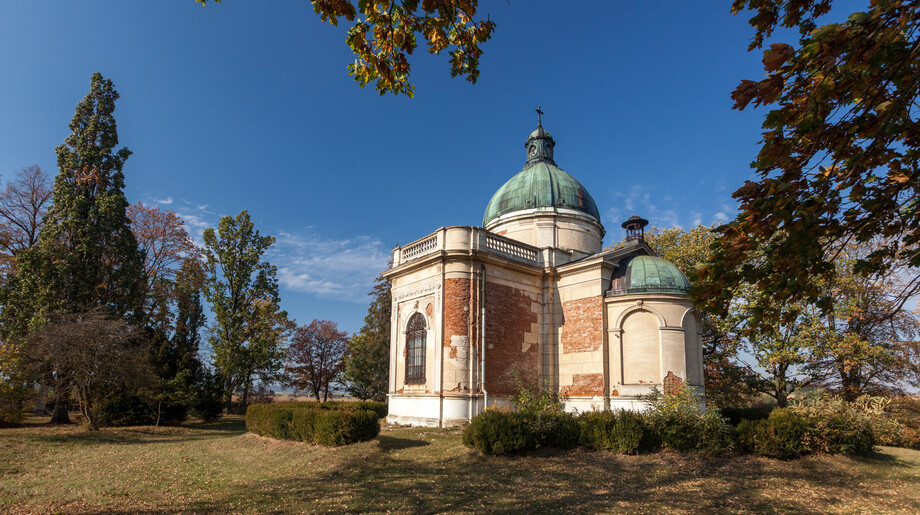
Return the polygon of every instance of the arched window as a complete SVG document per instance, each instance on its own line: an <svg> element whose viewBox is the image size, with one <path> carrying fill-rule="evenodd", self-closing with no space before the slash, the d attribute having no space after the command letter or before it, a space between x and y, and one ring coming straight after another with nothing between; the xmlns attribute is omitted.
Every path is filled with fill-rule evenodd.
<svg viewBox="0 0 920 515"><path fill-rule="evenodd" d="M426 359L425 357L427 332L425 328L425 317L420 313L416 313L410 319L408 323L406 337L406 369L405 384L425 384L425 377Z"/></svg>

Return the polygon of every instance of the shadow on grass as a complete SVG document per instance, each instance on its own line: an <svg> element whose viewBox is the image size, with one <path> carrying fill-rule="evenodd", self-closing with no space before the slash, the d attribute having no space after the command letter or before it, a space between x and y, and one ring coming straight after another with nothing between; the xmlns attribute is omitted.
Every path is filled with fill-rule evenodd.
<svg viewBox="0 0 920 515"><path fill-rule="evenodd" d="M228 417L205 423L198 422L175 425L112 427L104 427L97 431L91 431L81 424L54 425L48 424L31 426L35 431L23 435L24 439L34 442L84 446L103 444L122 444L126 445L163 443L217 439L235 437L246 433L245 421L238 417Z"/></svg>
<svg viewBox="0 0 920 515"><path fill-rule="evenodd" d="M381 450L386 451L405 449L430 445L429 441L405 438L400 438L383 435L377 437L378 446Z"/></svg>
<svg viewBox="0 0 920 515"><path fill-rule="evenodd" d="M221 512L231 505L238 509L260 511L406 511L420 513L471 511L507 512L616 511L639 508L644 510L703 512L746 511L797 512L814 510L818 503L831 506L855 502L883 508L890 499L866 482L865 470L857 470L843 462L829 468L826 460L805 460L788 464L746 456L707 457L672 453L625 457L603 452L576 450L510 458L492 458L446 446L425 450L425 441L381 436L376 453L371 446L350 456L343 455L323 468L266 481L250 482L229 486L220 497L187 506L192 511ZM775 488L796 485L789 495L772 495ZM408 449L397 454L386 451Z"/></svg>

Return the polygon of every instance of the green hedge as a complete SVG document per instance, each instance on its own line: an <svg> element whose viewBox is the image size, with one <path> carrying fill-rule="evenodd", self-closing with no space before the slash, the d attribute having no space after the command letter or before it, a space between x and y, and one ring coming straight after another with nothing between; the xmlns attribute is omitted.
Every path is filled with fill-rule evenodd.
<svg viewBox="0 0 920 515"><path fill-rule="evenodd" d="M535 449L537 444L533 424L533 418L521 412L506 411L495 409L488 409L473 418L463 431L462 441L465 445L474 447L485 454L498 455L520 454Z"/></svg>
<svg viewBox="0 0 920 515"><path fill-rule="evenodd" d="M248 407L246 415L246 426L249 431L259 435L279 439L300 441L329 446L338 446L371 439L379 435L381 411L385 414L385 403L306 403L253 404ZM384 409L364 409L362 405L384 405Z"/></svg>
<svg viewBox="0 0 920 515"><path fill-rule="evenodd" d="M621 454L632 454L653 449L655 445L655 439L650 427L642 415L629 411L602 411L585 413L579 417L580 433L580 444L598 450L604 450Z"/></svg>
<svg viewBox="0 0 920 515"><path fill-rule="evenodd" d="M755 420L743 420L737 427L737 436L740 450L755 453L762 456L778 459L789 459L801 456L809 451L805 441L808 430L808 425L805 418L788 409L777 408L772 411L767 419Z"/></svg>
<svg viewBox="0 0 920 515"><path fill-rule="evenodd" d="M876 439L870 418L860 413L849 404L833 402L819 404L774 409L766 420L744 420L737 426L737 438L740 450L776 459L789 459L812 453L864 455L871 453L876 443Z"/></svg>

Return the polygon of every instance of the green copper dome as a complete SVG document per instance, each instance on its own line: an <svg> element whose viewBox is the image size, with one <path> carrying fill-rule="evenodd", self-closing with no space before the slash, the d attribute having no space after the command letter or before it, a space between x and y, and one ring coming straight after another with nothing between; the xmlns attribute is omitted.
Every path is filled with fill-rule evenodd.
<svg viewBox="0 0 920 515"><path fill-rule="evenodd" d="M528 159L523 169L497 190L487 206L483 219L483 227L498 217L512 212L540 208L550 208L567 209L583 212L600 222L600 216L594 200L585 188L573 177L557 166L553 160L554 141L550 133L539 125L525 143Z"/></svg>
<svg viewBox="0 0 920 515"><path fill-rule="evenodd" d="M624 295L640 293L667 293L686 294L690 287L690 282L686 277L674 264L657 257L641 255L627 257L620 261L619 266L614 273L608 295Z"/></svg>

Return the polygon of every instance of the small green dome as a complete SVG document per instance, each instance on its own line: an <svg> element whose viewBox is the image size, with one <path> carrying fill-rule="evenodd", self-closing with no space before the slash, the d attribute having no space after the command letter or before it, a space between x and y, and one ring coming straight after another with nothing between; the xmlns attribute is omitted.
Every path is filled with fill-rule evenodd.
<svg viewBox="0 0 920 515"><path fill-rule="evenodd" d="M614 273L608 293L615 296L643 293L667 293L686 294L690 288L690 282L686 277L674 264L657 257L641 255L627 257L620 261L619 266Z"/></svg>
<svg viewBox="0 0 920 515"><path fill-rule="evenodd" d="M600 222L599 211L591 195L576 179L557 166L553 160L553 150L555 143L549 132L539 126L530 135L525 143L528 159L523 169L497 190L488 204L483 219L483 227L500 216L517 211L541 208L551 208L568 209L583 212Z"/></svg>
<svg viewBox="0 0 920 515"><path fill-rule="evenodd" d="M547 138L552 139L552 136L550 132L544 129L540 126L532 132L529 136L528 141L532 139L543 138Z"/></svg>

